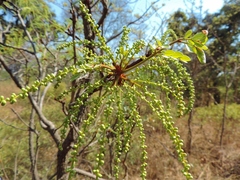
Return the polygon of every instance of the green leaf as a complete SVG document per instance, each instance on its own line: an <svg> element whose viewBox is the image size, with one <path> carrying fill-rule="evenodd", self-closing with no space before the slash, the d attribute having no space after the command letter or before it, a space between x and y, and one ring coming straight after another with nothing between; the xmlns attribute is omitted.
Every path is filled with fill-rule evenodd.
<svg viewBox="0 0 240 180"><path fill-rule="evenodd" d="M195 41L204 45L208 40L207 35L201 32L200 32L196 34L190 39L193 41Z"/></svg>
<svg viewBox="0 0 240 180"><path fill-rule="evenodd" d="M206 58L205 54L203 50L197 47L196 46L197 53L197 57L201 63L206 63Z"/></svg>
<svg viewBox="0 0 240 180"><path fill-rule="evenodd" d="M205 45L201 43L202 42L196 41L192 41L194 46L201 48Z"/></svg>
<svg viewBox="0 0 240 180"><path fill-rule="evenodd" d="M158 47L161 47L162 46L162 42L160 40L156 40L156 43Z"/></svg>
<svg viewBox="0 0 240 180"><path fill-rule="evenodd" d="M186 47L188 51L196 54L197 52L195 45L196 44L192 41L190 40L188 41L187 42Z"/></svg>
<svg viewBox="0 0 240 180"><path fill-rule="evenodd" d="M192 34L192 30L188 30L185 34L184 37L185 39L191 36Z"/></svg>
<svg viewBox="0 0 240 180"><path fill-rule="evenodd" d="M203 45L201 49L204 50L208 50L208 48L205 44L204 47Z"/></svg>
<svg viewBox="0 0 240 180"><path fill-rule="evenodd" d="M164 55L170 57L174 58L179 59L182 61L186 62L191 60L190 57L189 57L186 55L185 55L182 53L178 51L168 50L167 49L164 53Z"/></svg>

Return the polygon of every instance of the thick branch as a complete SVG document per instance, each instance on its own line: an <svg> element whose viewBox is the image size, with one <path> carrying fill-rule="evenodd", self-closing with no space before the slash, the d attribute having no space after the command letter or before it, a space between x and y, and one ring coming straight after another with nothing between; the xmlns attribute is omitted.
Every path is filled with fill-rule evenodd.
<svg viewBox="0 0 240 180"><path fill-rule="evenodd" d="M95 34L90 24L83 14L81 12L82 16L83 23L84 29L84 38L90 41L93 41L95 38ZM91 14L91 10L90 1L88 0L84 0L82 1L84 5L88 8L88 13ZM94 46L90 44L90 45L87 46L87 48L93 52L94 52Z"/></svg>
<svg viewBox="0 0 240 180"><path fill-rule="evenodd" d="M0 56L0 62L4 68L8 73L11 77L17 86L18 88L22 89L23 87L23 86L17 78L15 75L14 77L14 75L9 67L6 63L3 57L4 56Z"/></svg>
<svg viewBox="0 0 240 180"><path fill-rule="evenodd" d="M102 6L103 6L103 10L102 15L97 24L98 24L98 26L99 28L102 24L103 26L103 23L108 13L108 9L109 10L107 5L107 1L105 0L101 0Z"/></svg>
<svg viewBox="0 0 240 180"><path fill-rule="evenodd" d="M34 99L32 95L31 94L30 92L28 97L34 109L38 115L38 116L40 119L41 124L42 128L48 131L54 140L57 146L58 146L61 140L61 138L59 134L56 129L54 124L46 118L40 109L37 103Z"/></svg>

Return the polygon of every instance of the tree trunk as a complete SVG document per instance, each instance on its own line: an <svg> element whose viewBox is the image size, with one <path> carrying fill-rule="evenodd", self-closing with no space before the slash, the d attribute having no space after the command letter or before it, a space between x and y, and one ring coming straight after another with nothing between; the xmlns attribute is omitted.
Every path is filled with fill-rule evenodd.
<svg viewBox="0 0 240 180"><path fill-rule="evenodd" d="M74 142L73 133L73 128L71 128L67 136L62 145L62 147L59 147L57 155L57 180L63 180L68 179L68 173L66 171L68 160L67 156L69 151L71 150L71 143Z"/></svg>

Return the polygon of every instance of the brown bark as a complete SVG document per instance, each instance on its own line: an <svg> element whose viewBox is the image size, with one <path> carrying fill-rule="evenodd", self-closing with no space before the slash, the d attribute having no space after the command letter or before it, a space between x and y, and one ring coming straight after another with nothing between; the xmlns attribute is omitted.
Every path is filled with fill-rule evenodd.
<svg viewBox="0 0 240 180"><path fill-rule="evenodd" d="M57 179L59 180L63 180L68 178L68 174L66 173L67 161L67 157L68 153L71 149L71 142L72 144L74 140L73 133L73 127L69 132L63 143L61 148L58 149L57 158Z"/></svg>

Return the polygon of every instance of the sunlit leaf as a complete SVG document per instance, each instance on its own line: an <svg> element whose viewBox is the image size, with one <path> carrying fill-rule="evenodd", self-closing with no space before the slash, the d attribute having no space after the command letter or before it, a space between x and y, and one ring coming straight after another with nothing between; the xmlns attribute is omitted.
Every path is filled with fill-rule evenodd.
<svg viewBox="0 0 240 180"><path fill-rule="evenodd" d="M160 40L156 40L157 46L160 47L162 46L162 42Z"/></svg>
<svg viewBox="0 0 240 180"><path fill-rule="evenodd" d="M188 30L185 34L184 37L185 39L191 36L192 34L192 30Z"/></svg>
<svg viewBox="0 0 240 180"><path fill-rule="evenodd" d="M192 41L194 46L201 48L205 45L204 44L198 41Z"/></svg>
<svg viewBox="0 0 240 180"><path fill-rule="evenodd" d="M208 40L207 35L201 32L200 32L196 34L191 38L193 41L196 41L200 43L205 44Z"/></svg>
<svg viewBox="0 0 240 180"><path fill-rule="evenodd" d="M199 42L196 41L192 41L193 43L191 43L193 46L197 47L203 50L208 50L208 47L205 45ZM191 41L191 40L190 40Z"/></svg>
<svg viewBox="0 0 240 180"><path fill-rule="evenodd" d="M199 48L196 48L197 52L197 57L201 63L206 63L206 58L205 54L203 50Z"/></svg>
<svg viewBox="0 0 240 180"><path fill-rule="evenodd" d="M179 59L182 61L186 62L191 60L190 57L189 57L186 55L185 55L182 53L178 51L168 50L167 49L164 53L164 55L170 57L174 58Z"/></svg>
<svg viewBox="0 0 240 180"><path fill-rule="evenodd" d="M188 51L196 54L197 52L195 45L194 47L194 42L190 40L189 40L187 44L186 43L186 47Z"/></svg>
<svg viewBox="0 0 240 180"><path fill-rule="evenodd" d="M202 45L202 50L208 50L208 48L205 44L203 47Z"/></svg>

